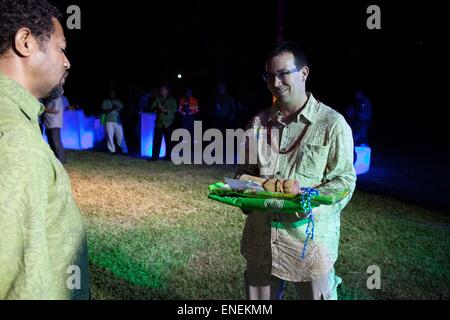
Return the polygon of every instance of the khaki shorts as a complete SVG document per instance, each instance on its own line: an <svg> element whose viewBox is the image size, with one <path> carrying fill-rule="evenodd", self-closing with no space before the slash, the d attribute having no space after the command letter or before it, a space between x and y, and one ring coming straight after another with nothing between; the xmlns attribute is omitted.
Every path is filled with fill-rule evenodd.
<svg viewBox="0 0 450 320"><path fill-rule="evenodd" d="M297 299L302 300L337 300L337 288L340 283L342 283L342 279L335 275L335 271L333 267L332 270L320 278L309 282L296 282L294 283L297 295ZM271 276L270 282L270 286L251 285L253 284L247 280L253 278L252 275L246 273L245 277L246 281L246 286L247 298L250 300L257 300L263 297L268 297L270 291L270 300L281 300L283 297L286 284L287 281Z"/></svg>

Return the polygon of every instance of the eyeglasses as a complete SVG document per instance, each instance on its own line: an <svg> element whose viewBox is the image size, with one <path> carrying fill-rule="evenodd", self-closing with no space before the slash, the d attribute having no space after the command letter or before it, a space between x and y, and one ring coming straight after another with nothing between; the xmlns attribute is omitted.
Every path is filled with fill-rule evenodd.
<svg viewBox="0 0 450 320"><path fill-rule="evenodd" d="M275 80L275 77L282 81L286 79L286 76L292 73L300 71L303 67L299 68L297 68L290 70L282 71L274 73L266 72L263 74L263 78L266 82Z"/></svg>

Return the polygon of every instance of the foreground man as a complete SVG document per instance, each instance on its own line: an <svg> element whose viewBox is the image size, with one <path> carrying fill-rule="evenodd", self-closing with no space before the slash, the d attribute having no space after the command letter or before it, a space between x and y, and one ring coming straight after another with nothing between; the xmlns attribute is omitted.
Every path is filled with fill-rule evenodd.
<svg viewBox="0 0 450 320"><path fill-rule="evenodd" d="M89 299L89 277L86 238L83 220L72 196L69 178L63 167L43 139L38 124L38 117L45 109L37 100L49 96L63 86L70 64L64 53L66 43L61 25L58 21L59 11L44 0L0 0L0 231L0 299Z"/></svg>
<svg viewBox="0 0 450 320"><path fill-rule="evenodd" d="M237 176L244 174L270 179L285 179L296 180L301 187L313 187L322 192L338 192L344 189L350 190L350 194L339 203L315 208L315 238L307 243L306 255L302 256L306 235L306 225L297 223L304 217L284 214L252 212L248 213L241 246L241 251L247 262L246 279L248 299L282 299L286 281L294 282L299 299L337 299L337 286L341 283L341 279L335 275L334 264L338 256L338 249L341 211L349 201L355 187L356 177L353 165L353 143L351 130L343 116L314 98L312 94L305 91L305 85L309 72L307 61L303 52L294 43L282 43L268 56L264 78L270 91L276 99L272 108L263 112L255 117L252 122L253 132L263 129L274 132L278 130L279 136L272 135L271 153L263 152L264 148L258 147L258 164L238 166ZM261 137L258 142L265 143L266 139ZM284 227L280 228L280 222Z"/></svg>

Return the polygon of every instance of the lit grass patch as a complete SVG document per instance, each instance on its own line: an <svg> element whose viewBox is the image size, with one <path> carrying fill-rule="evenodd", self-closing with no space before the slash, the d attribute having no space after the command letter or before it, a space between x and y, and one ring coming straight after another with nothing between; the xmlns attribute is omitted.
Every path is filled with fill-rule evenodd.
<svg viewBox="0 0 450 320"><path fill-rule="evenodd" d="M130 229L115 225L94 223L88 224L89 236L89 251L91 264L95 265L110 272L115 278L119 278L132 285L147 289L157 297L163 295L169 297L169 283L172 275L179 273L181 269L185 268L196 248L201 247L201 241L195 231L178 226L169 226L163 222L147 223Z"/></svg>
<svg viewBox="0 0 450 320"><path fill-rule="evenodd" d="M67 169L71 178L75 197L87 223L93 298L100 299L244 299L243 273L246 267L239 248L245 217L238 209L207 199L207 185L234 175L234 168L227 166L176 166L167 162L148 163L144 160L93 152L68 152L70 162ZM450 218L443 213L407 203L393 198L357 190L342 214L341 228L340 254L335 269L344 282L338 291L340 299L449 299L450 267ZM368 290L366 284L368 276L367 268L372 265L380 266L381 273L381 290ZM285 299L295 299L294 289L289 285Z"/></svg>

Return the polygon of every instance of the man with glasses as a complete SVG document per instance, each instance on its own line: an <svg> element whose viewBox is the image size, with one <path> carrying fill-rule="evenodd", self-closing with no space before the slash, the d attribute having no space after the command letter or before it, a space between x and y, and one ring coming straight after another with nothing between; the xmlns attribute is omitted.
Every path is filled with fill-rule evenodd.
<svg viewBox="0 0 450 320"><path fill-rule="evenodd" d="M299 299L337 299L337 287L342 281L335 273L334 264L337 260L341 211L350 200L355 187L356 175L353 166L353 143L351 130L343 116L329 107L315 99L313 95L306 91L306 83L309 73L309 67L304 53L294 43L286 42L277 46L267 58L264 78L270 91L276 99L272 107L255 116L251 123L250 132L260 132L260 128L272 133L268 139L258 139L259 143L269 142L269 153L258 147L258 164L247 163L238 166L237 175L247 174L268 179L285 179L296 180L302 188L314 188L320 192L338 192L344 189L350 189L349 195L340 202L329 206L321 206L313 209L314 221L314 239L309 238L305 249L305 241L307 237L307 225L298 223L305 216L279 213L245 212L247 216L241 244L241 251L247 262L247 268L245 276L248 299L282 299L286 282L294 282Z"/></svg>

